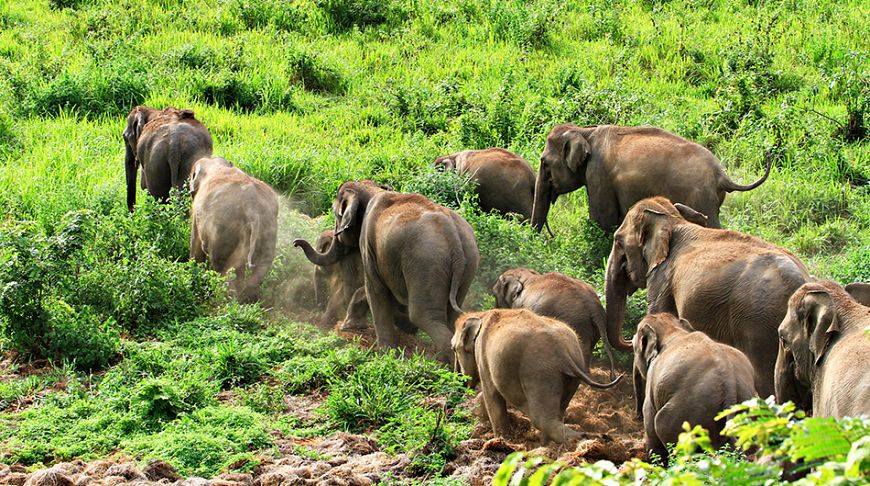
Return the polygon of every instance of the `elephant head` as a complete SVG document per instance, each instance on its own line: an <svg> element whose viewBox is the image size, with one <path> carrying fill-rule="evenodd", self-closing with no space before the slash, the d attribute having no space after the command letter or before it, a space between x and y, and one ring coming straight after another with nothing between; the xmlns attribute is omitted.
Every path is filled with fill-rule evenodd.
<svg viewBox="0 0 870 486"><path fill-rule="evenodd" d="M496 299L496 308L513 308L514 303L524 289L525 280L530 276L541 274L533 270L524 268L515 268L502 273L492 288L492 291Z"/></svg>
<svg viewBox="0 0 870 486"><path fill-rule="evenodd" d="M536 182L533 210L531 224L536 231L540 231L546 223L550 205L556 200L558 196L575 190L586 184L586 162L591 153L590 145L583 134L580 127L570 124L563 124L553 128L547 138L545 149L541 157L539 172Z"/></svg>
<svg viewBox="0 0 870 486"><path fill-rule="evenodd" d="M194 199L202 184L212 174L214 167L234 167L231 162L221 157L204 157L195 162L190 178L189 184L191 197Z"/></svg>
<svg viewBox="0 0 870 486"><path fill-rule="evenodd" d="M317 251L307 241L300 239L294 240L294 246L302 248L307 258L316 265L327 266L335 263L359 246L360 232L369 202L377 194L390 189L386 186L379 185L371 180L347 182L340 187L332 207L335 218L335 226L331 243L326 251Z"/></svg>
<svg viewBox="0 0 870 486"><path fill-rule="evenodd" d="M786 314L778 329L780 344L775 370L775 390L777 401L782 402L792 400L799 406L806 406L811 400L812 389L816 374L827 352L842 330L840 321L837 300L843 298L845 293L835 282L813 282L805 284L796 291L789 300Z"/></svg>
<svg viewBox="0 0 870 486"><path fill-rule="evenodd" d="M434 167L438 170L445 171L451 171L456 169L456 154L452 155L447 155L439 157L433 162Z"/></svg>
<svg viewBox="0 0 870 486"><path fill-rule="evenodd" d="M636 409L638 416L642 416L645 397L645 389L647 377L655 359L661 351L666 336L678 328L688 332L696 331L687 320L678 318L671 314L652 314L646 316L638 326L637 331L632 340L632 345L634 350L633 375L636 403Z"/></svg>
<svg viewBox="0 0 870 486"><path fill-rule="evenodd" d="M138 141L144 127L157 110L150 108L141 106L137 106L128 114L127 121L127 125L122 135L125 143L125 162L127 194L127 203L129 211L133 211L136 197L136 181L138 165L137 154Z"/></svg>
<svg viewBox="0 0 870 486"><path fill-rule="evenodd" d="M470 377L468 384L469 388L473 388L479 383L480 379L475 353L475 344L481 330L482 325L482 321L480 317L473 316L465 318L460 317L457 323L457 327L456 332L451 340L451 347L454 353L454 371L462 373Z"/></svg>
<svg viewBox="0 0 870 486"><path fill-rule="evenodd" d="M618 348L624 351L632 351L632 344L624 339L621 334L627 297L633 294L635 290L646 287L648 276L669 257L672 233L676 225L689 222L702 225L706 225L706 216L682 204L674 204L662 197L644 199L633 206L614 235L614 242L608 260L606 271L606 302L608 339Z"/></svg>

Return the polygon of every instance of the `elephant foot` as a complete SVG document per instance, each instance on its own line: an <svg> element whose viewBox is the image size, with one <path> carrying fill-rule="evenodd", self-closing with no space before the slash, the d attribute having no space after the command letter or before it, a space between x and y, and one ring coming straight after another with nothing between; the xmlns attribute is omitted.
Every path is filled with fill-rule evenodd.
<svg viewBox="0 0 870 486"><path fill-rule="evenodd" d="M355 330L360 330L365 329L369 327L367 321L364 319L345 319L341 324L339 329L344 331Z"/></svg>

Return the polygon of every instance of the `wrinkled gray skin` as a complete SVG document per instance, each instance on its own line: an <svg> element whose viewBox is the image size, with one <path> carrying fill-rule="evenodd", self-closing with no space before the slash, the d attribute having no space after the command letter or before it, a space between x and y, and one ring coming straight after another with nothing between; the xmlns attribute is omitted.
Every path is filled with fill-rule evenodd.
<svg viewBox="0 0 870 486"><path fill-rule="evenodd" d="M325 309L320 326L326 329L331 329L339 318L344 316L340 329L345 330L364 329L368 327L367 318L369 308L364 286L364 276L361 256L357 247L345 248L346 254L334 264L325 266L315 266L314 276L315 288L315 300L318 306ZM395 316L396 325L404 332L413 334L418 330L410 322L405 308L401 305ZM328 250L334 236L334 230L325 230L319 235L314 248L322 253Z"/></svg>
<svg viewBox="0 0 870 486"><path fill-rule="evenodd" d="M729 230L706 228L695 223L704 223L704 217L691 208L658 197L641 201L632 208L615 234L613 247L607 263L606 277L607 328L610 342L624 351L632 348L621 336L626 300L637 288L647 288L648 313L668 312L692 322L696 329L716 340L735 347L749 358L755 371L755 386L761 396L766 397L774 392L773 379L778 344L777 329L785 313L788 299L795 290L811 278L799 259L785 249L756 238Z"/></svg>
<svg viewBox="0 0 870 486"><path fill-rule="evenodd" d="M447 363L451 361L450 341L453 321L462 311L461 306L479 263L479 253L471 226L455 212L437 204L418 194L405 194L384 190L372 181L345 182L340 188L333 206L336 224L334 241L326 252L318 252L307 241L296 239L294 245L302 248L309 260L317 265L330 265L339 260L347 248L359 248L363 263L366 296L371 309L379 346L396 347L395 314L406 305L411 323L428 334L433 341L438 358Z"/></svg>
<svg viewBox="0 0 870 486"><path fill-rule="evenodd" d="M512 152L499 148L491 148L482 150L467 150L437 158L434 162L434 166L447 170L454 170L461 174L467 174L477 185L476 191L479 197L479 205L484 212L495 210L504 215L515 213L521 215L524 220L529 220L532 214L535 182L535 173L528 162Z"/></svg>
<svg viewBox="0 0 870 486"><path fill-rule="evenodd" d="M554 272L542 274L528 268L514 268L506 271L501 274L492 289L498 308L525 308L543 316L554 318L568 324L578 335L585 360L585 367L589 368L594 347L600 337L604 337L604 348L610 363L611 380L614 378L614 363L611 344L607 341L605 311L594 288L585 282Z"/></svg>
<svg viewBox="0 0 870 486"><path fill-rule="evenodd" d="M256 301L259 297L260 284L271 268L276 252L278 205L278 197L268 185L244 173L222 157L202 158L196 162L190 180L191 195L193 199L191 207L191 228L190 257L198 262L208 261L213 269L225 276L230 269L235 270L235 276L229 283L230 293L243 303Z"/></svg>
<svg viewBox="0 0 870 486"><path fill-rule="evenodd" d="M127 116L127 125L123 133L126 152L125 159L127 198L128 210L133 211L135 203L137 170L141 173L141 187L149 192L152 196L161 201L167 199L171 188L182 188L190 174L194 163L201 158L211 156L213 148L213 141L208 129L194 118L194 112L190 110L179 110L172 108L161 110L147 107L137 106Z"/></svg>
<svg viewBox="0 0 870 486"><path fill-rule="evenodd" d="M575 333L565 324L554 319L540 316L526 309L495 309L490 311L466 313L457 319L451 344L459 370L472 378L468 386L474 387L480 382L484 404L484 419L490 422L496 435L504 435L510 424L507 409L508 402L529 417L533 426L542 431L542 443L555 442L559 444L582 435L565 426L563 420L565 411L581 381L597 388L610 388L620 380L600 385L589 376L584 357Z"/></svg>
<svg viewBox="0 0 870 486"><path fill-rule="evenodd" d="M865 332L870 324L870 308L857 302L835 282L824 281L807 283L796 290L789 300L786 314L779 328L780 345L776 366L776 397L779 402L790 400L807 409L811 403L813 416L849 417L870 416L870 343Z"/></svg>
<svg viewBox="0 0 870 486"><path fill-rule="evenodd" d="M851 295L854 300L863 305L870 307L870 283L854 282L845 286L845 290Z"/></svg>
<svg viewBox="0 0 870 486"><path fill-rule="evenodd" d="M708 227L720 228L719 209L727 192L752 190L768 178L772 162L770 158L764 176L753 184L740 186L729 179L717 158L705 147L658 128L649 126L627 127L607 125L582 127L571 124L555 126L549 133L541 161L535 192L534 206L531 224L539 232L546 222L550 206L558 196L586 186L590 218L608 233L618 226L631 206L645 198L660 196L685 204L708 216Z"/></svg>
<svg viewBox="0 0 870 486"><path fill-rule="evenodd" d="M635 352L633 374L638 411L643 419L647 452L657 453L666 465L668 460L667 443L676 443L685 420L692 426L701 425L710 432L712 446L717 450L729 440L721 435L724 420L717 421L713 418L725 408L749 399L756 395L752 365L744 354L730 346L714 341L704 333L695 331L689 323L670 314L652 314L645 317L639 325L633 340Z"/></svg>

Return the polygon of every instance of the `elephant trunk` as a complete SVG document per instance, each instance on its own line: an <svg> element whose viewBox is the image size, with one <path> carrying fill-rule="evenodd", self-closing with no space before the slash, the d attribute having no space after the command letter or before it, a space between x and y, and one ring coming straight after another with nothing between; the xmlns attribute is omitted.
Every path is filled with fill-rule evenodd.
<svg viewBox="0 0 870 486"><path fill-rule="evenodd" d="M646 384L645 380L638 369L634 366L633 373L633 383L635 395L637 417L643 420L643 408L645 400L645 388Z"/></svg>
<svg viewBox="0 0 870 486"><path fill-rule="evenodd" d="M615 241L608 260L606 272L606 299L607 339L611 345L622 351L633 351L632 342L624 339L622 335L622 330L625 314L625 309L627 298L635 289L629 279L624 267L626 263L625 254Z"/></svg>
<svg viewBox="0 0 870 486"><path fill-rule="evenodd" d="M137 171L135 154L131 146L125 142L126 153L125 158L126 179L127 197L127 203L128 209L131 213L134 209L136 197L136 187Z"/></svg>
<svg viewBox="0 0 870 486"><path fill-rule="evenodd" d="M807 388L799 383L796 378L794 368L796 365L792 354L783 349L782 343L780 343L775 367L774 380L774 392L777 403L784 403L787 401L793 401L797 407L806 410L812 410L812 395Z"/></svg>
<svg viewBox="0 0 870 486"><path fill-rule="evenodd" d="M547 222L547 218L552 198L551 197L552 188L549 168L542 162L536 182L535 189L532 216L530 223L536 232L541 232L542 228Z"/></svg>
<svg viewBox="0 0 870 486"><path fill-rule="evenodd" d="M301 248L304 252L309 261L319 266L328 266L337 263L345 255L341 245L334 236L332 242L325 252L321 253L314 249L305 239L298 239L294 240L294 246Z"/></svg>

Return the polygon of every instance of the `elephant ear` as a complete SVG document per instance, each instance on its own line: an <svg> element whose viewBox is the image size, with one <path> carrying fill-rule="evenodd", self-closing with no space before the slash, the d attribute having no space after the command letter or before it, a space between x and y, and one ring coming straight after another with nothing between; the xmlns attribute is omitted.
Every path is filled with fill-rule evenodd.
<svg viewBox="0 0 870 486"><path fill-rule="evenodd" d="M664 213L653 209L645 209L643 215L641 224L639 225L637 238L643 250L643 254L647 264L647 276L660 264L666 259L669 253L672 229L668 216Z"/></svg>
<svg viewBox="0 0 870 486"><path fill-rule="evenodd" d="M870 307L870 283L854 282L845 286L845 289L857 303Z"/></svg>
<svg viewBox="0 0 870 486"><path fill-rule="evenodd" d="M515 303L520 294L524 288L524 284L520 279L516 278L511 278L506 281L504 292L505 298L509 306L513 307L514 301Z"/></svg>
<svg viewBox="0 0 870 486"><path fill-rule="evenodd" d="M355 191L348 189L344 193L339 202L338 207L339 211L336 215L336 227L334 235L338 236L342 233L356 224L358 218L357 216L359 205L359 196Z"/></svg>
<svg viewBox="0 0 870 486"><path fill-rule="evenodd" d="M822 291L812 291L805 295L802 303L805 311L805 323L808 339L808 346L815 359L815 365L818 367L836 336L841 330L840 324L835 305L829 293Z"/></svg>
<svg viewBox="0 0 870 486"><path fill-rule="evenodd" d="M563 135L565 142L563 153L563 157L568 167L572 172L576 173L580 172L583 164L591 152L590 146L584 136L578 130L568 130Z"/></svg>
<svg viewBox="0 0 870 486"><path fill-rule="evenodd" d="M196 195L201 185L204 176L203 163L196 163L191 176L190 181L190 194L192 198Z"/></svg>
<svg viewBox="0 0 870 486"><path fill-rule="evenodd" d="M478 317L469 317L464 322L461 330L460 339L464 352L469 353L473 353L475 342L481 330L482 324L482 320Z"/></svg>
<svg viewBox="0 0 870 486"><path fill-rule="evenodd" d="M635 352L639 353L646 366L646 370L643 370L643 374L646 375L652 362L657 356L659 352L659 346L657 333L655 331L651 326L644 326L639 333L638 338L639 349Z"/></svg>
<svg viewBox="0 0 870 486"><path fill-rule="evenodd" d="M456 166L455 158L451 154L446 156L442 156L437 158L434 163L435 167L440 170L455 170Z"/></svg>
<svg viewBox="0 0 870 486"><path fill-rule="evenodd" d="M681 203L674 203L674 205L683 218L688 221L703 227L707 227L708 219L706 215L702 213L697 211L690 207Z"/></svg>
<svg viewBox="0 0 870 486"><path fill-rule="evenodd" d="M680 327L688 332L695 332L695 328L691 325L689 321L683 318L679 318L677 321L679 326Z"/></svg>

